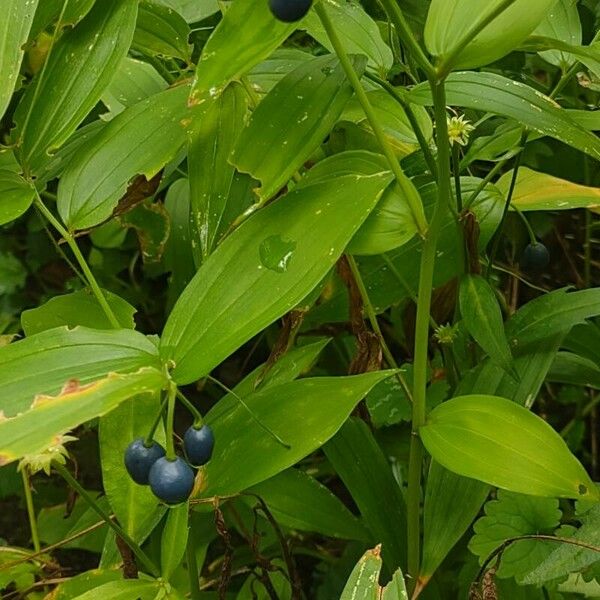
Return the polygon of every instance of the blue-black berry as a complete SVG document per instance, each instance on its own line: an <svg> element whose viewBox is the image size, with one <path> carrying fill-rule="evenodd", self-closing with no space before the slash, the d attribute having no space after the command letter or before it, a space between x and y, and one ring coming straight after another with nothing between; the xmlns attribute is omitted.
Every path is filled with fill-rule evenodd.
<svg viewBox="0 0 600 600"><path fill-rule="evenodd" d="M184 436L184 448L187 459L193 465L197 467L204 465L209 461L212 455L215 441L212 429L208 425L204 425L198 429L193 426L188 429Z"/></svg>
<svg viewBox="0 0 600 600"><path fill-rule="evenodd" d="M193 490L195 477L193 470L182 458L178 457L174 460L163 457L156 461L150 470L149 477L149 483L152 491L156 497L168 504L178 504L187 500Z"/></svg>
<svg viewBox="0 0 600 600"><path fill-rule="evenodd" d="M539 242L528 244L523 253L520 262L522 270L530 272L539 272L544 270L548 266L550 258L549 253L545 245Z"/></svg>
<svg viewBox="0 0 600 600"><path fill-rule="evenodd" d="M289 23L301 20L308 12L312 4L312 0L269 0L269 6L272 13L278 20Z"/></svg>
<svg viewBox="0 0 600 600"><path fill-rule="evenodd" d="M138 438L129 444L125 452L124 461L126 469L133 480L137 483L143 485L147 485L149 473L152 466L156 461L165 455L165 451L163 447L155 441L150 446L146 446L144 438Z"/></svg>

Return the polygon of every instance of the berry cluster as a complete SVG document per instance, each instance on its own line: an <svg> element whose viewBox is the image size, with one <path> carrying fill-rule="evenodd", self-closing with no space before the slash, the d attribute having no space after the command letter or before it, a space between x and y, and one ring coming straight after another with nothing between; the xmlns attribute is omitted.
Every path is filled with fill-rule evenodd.
<svg viewBox="0 0 600 600"><path fill-rule="evenodd" d="M269 0L269 6L272 13L278 20L288 23L299 21L307 14L312 4L312 0Z"/></svg>
<svg viewBox="0 0 600 600"><path fill-rule="evenodd" d="M154 440L149 444L143 438L139 438L130 443L125 452L124 460L126 469L133 480L140 485L149 485L152 491L156 497L168 504L176 504L186 501L189 497L194 487L195 475L190 465L194 467L200 467L206 464L211 458L214 447L214 436L211 428L207 424L200 427L191 426L184 435L184 451L188 462L179 456L174 459L169 459L166 455L165 449Z"/></svg>

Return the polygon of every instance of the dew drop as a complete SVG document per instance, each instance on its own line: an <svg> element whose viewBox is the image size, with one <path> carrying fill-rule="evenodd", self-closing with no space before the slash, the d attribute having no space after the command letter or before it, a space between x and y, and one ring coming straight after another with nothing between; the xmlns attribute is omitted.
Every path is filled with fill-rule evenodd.
<svg viewBox="0 0 600 600"><path fill-rule="evenodd" d="M265 267L275 272L280 273L286 272L296 247L296 242L283 239L280 235L275 235L267 238L260 243L259 252L260 260Z"/></svg>

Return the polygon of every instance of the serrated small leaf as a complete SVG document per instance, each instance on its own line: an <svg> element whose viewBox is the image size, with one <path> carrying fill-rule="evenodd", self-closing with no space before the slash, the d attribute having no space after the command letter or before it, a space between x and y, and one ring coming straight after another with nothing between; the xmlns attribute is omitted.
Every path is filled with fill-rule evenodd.
<svg viewBox="0 0 600 600"><path fill-rule="evenodd" d="M419 432L425 447L435 460L448 469L460 475L473 478L510 491L539 496L600 500L600 494L580 462L572 455L563 439L548 423L530 411L514 402L497 396L469 395L452 399L435 408L429 415L426 423Z"/></svg>

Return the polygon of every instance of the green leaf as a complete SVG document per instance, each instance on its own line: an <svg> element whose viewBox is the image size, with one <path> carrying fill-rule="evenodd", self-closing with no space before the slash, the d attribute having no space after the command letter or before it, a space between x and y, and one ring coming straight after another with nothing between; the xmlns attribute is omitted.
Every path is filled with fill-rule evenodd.
<svg viewBox="0 0 600 600"><path fill-rule="evenodd" d="M589 359L570 352L558 352L547 376L547 381L600 389L600 367Z"/></svg>
<svg viewBox="0 0 600 600"><path fill-rule="evenodd" d="M243 2L234 2L225 13L204 47L199 60L190 98L192 104L202 102L207 95L214 96L220 94L227 84L244 74L262 60L269 56L299 25L295 23L290 24L277 20L270 11L268 4L262 0L247 0Z"/></svg>
<svg viewBox="0 0 600 600"><path fill-rule="evenodd" d="M103 487L113 512L124 529L133 539L140 543L150 534L164 514L166 508L159 503L148 487L136 484L129 475L124 464L124 455L129 444L135 439L147 436L151 428L160 406L157 395L146 395L129 398L115 409L101 418L98 429ZM158 442L164 445L165 441L164 428L158 427L155 438Z"/></svg>
<svg viewBox="0 0 600 600"><path fill-rule="evenodd" d="M182 148L186 140L186 130L190 125L193 113L186 105L186 99L189 89L186 85L181 85L149 97L125 110L113 119L80 149L63 174L58 189L58 210L63 220L71 230L92 227L109 218L121 197L126 193L129 182L137 175L144 175L149 181Z"/></svg>
<svg viewBox="0 0 600 600"><path fill-rule="evenodd" d="M459 298L461 314L465 325L470 334L486 353L509 373L514 374L510 349L504 333L504 328L502 314L498 301L492 288L484 278L478 275L466 275L461 280L459 292Z"/></svg>
<svg viewBox="0 0 600 600"><path fill-rule="evenodd" d="M180 564L185 553L189 530L189 504L186 502L177 506L169 508L164 528L162 533L161 550L161 574L164 579L169 581Z"/></svg>
<svg viewBox="0 0 600 600"><path fill-rule="evenodd" d="M422 585L427 583L449 553L452 548L456 545L472 522L489 493L489 487L479 481L459 476L445 469L434 460L432 460L427 479L424 504L423 538L423 558L419 580Z"/></svg>
<svg viewBox="0 0 600 600"><path fill-rule="evenodd" d="M27 89L16 111L14 119L17 124L14 137L19 147L20 160L28 172L36 173L48 159L48 155L64 143L96 104L128 50L132 39L138 4L133 0L106 0L97 3L77 26L60 37L52 51L47 63Z"/></svg>
<svg viewBox="0 0 600 600"><path fill-rule="evenodd" d="M14 254L0 251L0 296L10 294L24 287L27 275L27 272L22 263Z"/></svg>
<svg viewBox="0 0 600 600"><path fill-rule="evenodd" d="M16 173L5 169L0 169L0 225L3 225L16 219L28 210L35 196L35 190L32 185Z"/></svg>
<svg viewBox="0 0 600 600"><path fill-rule="evenodd" d="M106 120L115 116L127 108L155 94L159 93L167 88L167 84L154 68L146 62L128 57L124 57L113 77L101 96L102 101L108 109L109 113L101 117Z"/></svg>
<svg viewBox="0 0 600 600"><path fill-rule="evenodd" d="M0 24L0 71L2 75L2 84L0 88L0 118L3 117L11 99L19 74L24 52L23 47L28 38L38 3L38 0L26 2L22 0L7 0L2 4L3 18Z"/></svg>
<svg viewBox="0 0 600 600"><path fill-rule="evenodd" d="M139 9L132 47L140 52L152 55L160 55L178 58L188 63L191 58L188 40L190 33L190 28L183 17L173 9L153 0L140 0Z"/></svg>
<svg viewBox="0 0 600 600"><path fill-rule="evenodd" d="M377 546L375 549L366 551L353 570L340 597L340 600L405 600L409 598L401 571L397 570L394 574L390 583L383 587L379 585L379 577L383 563L380 556L381 546Z"/></svg>
<svg viewBox="0 0 600 600"><path fill-rule="evenodd" d="M600 494L581 464L570 452L565 442L555 430L542 419L516 403L500 397L481 395L469 395L455 398L440 405L431 412L425 425L420 430L421 439L432 457L443 466L460 475L473 478L510 491L540 496L600 500Z"/></svg>
<svg viewBox="0 0 600 600"><path fill-rule="evenodd" d="M389 370L357 376L310 378L274 386L247 396L245 401L257 418L281 437L290 448L284 447L265 431L240 403L236 402L229 411L220 411L217 417L213 417L214 408L206 416L206 421L213 429L217 443L215 453L201 474L200 493L202 497L233 494L265 480L290 467L325 443L340 427L355 406L374 385L390 375ZM298 415L302 415L302 427L298 426ZM294 405L294 412L288 409Z"/></svg>
<svg viewBox="0 0 600 600"><path fill-rule="evenodd" d="M557 39L572 45L580 45L582 42L582 29L577 6L577 2L573 0L558 0L532 34ZM541 52L540 56L552 64L560 68L564 71L570 67L577 59L566 52L552 51Z"/></svg>
<svg viewBox="0 0 600 600"><path fill-rule="evenodd" d="M105 600L131 600L134 598L137 600L154 600L160 590L160 586L159 582L153 580L127 579L129 580L112 581L91 589L81 595L71 598L71 600L98 600L99 597Z"/></svg>
<svg viewBox="0 0 600 600"><path fill-rule="evenodd" d="M378 25L367 13L358 2L352 1L336 2L332 0L323 0L322 5L328 16L335 25L336 31L347 53L354 54L361 54L367 56L369 65L377 70L382 77L386 76L393 63L392 51L382 38ZM318 16L313 11L308 14L301 26L312 37L331 52L334 50Z"/></svg>
<svg viewBox="0 0 600 600"><path fill-rule="evenodd" d="M267 93L285 76L305 62L314 58L314 55L296 48L291 48L281 47L276 50L265 60L256 65L248 74L248 79L256 91L260 93Z"/></svg>
<svg viewBox="0 0 600 600"><path fill-rule="evenodd" d="M53 589L53 600L72 600L80 596L85 592L96 589L108 582L122 580L122 574L118 571L113 571L94 569L79 574L64 581Z"/></svg>
<svg viewBox="0 0 600 600"><path fill-rule="evenodd" d="M44 0L38 4L30 34L30 40L34 39L45 29L56 22L63 11L60 27L73 26L80 22L91 9L94 4L95 0L70 0L64 7L64 0Z"/></svg>
<svg viewBox="0 0 600 600"><path fill-rule="evenodd" d="M404 566L406 562L406 545L405 541L406 523L405 501L387 459L364 421L352 418L347 421L336 435L324 448L325 454L351 495L361 514L365 524L371 531L374 538L382 544L384 560L389 571Z"/></svg>
<svg viewBox="0 0 600 600"><path fill-rule="evenodd" d="M231 223L251 202L235 188L234 181L236 174L235 168L228 161L240 132L244 126L247 115L247 100L246 93L241 85L235 83L228 86L219 97L208 99L203 116L193 127L188 146L188 171L190 188L191 222L195 243L192 247L196 264L200 265L210 254Z"/></svg>
<svg viewBox="0 0 600 600"><path fill-rule="evenodd" d="M488 64L504 56L517 47L539 24L556 3L556 0L517 0L488 24L460 51L453 61L452 68L472 68ZM432 0L425 27L425 44L430 53L442 60L453 52L473 27L487 17L502 4L504 0L494 0L484 3L479 0Z"/></svg>
<svg viewBox="0 0 600 600"><path fill-rule="evenodd" d="M79 327L72 330L62 327L35 335L0 348L0 386L4 395L2 406L5 416L12 416L27 409L37 394L57 394L65 383L76 378L83 385L104 377L109 372L125 373L146 366L160 367L157 350L154 344L141 334L131 330L99 331Z"/></svg>
<svg viewBox="0 0 600 600"><path fill-rule="evenodd" d="M600 189L594 187L577 184L570 181L535 171L526 167L521 167L518 172L516 183L511 201L511 205L522 211L565 210L580 208L600 209ZM503 194L507 194L514 171L510 171L501 176L496 184Z"/></svg>
<svg viewBox="0 0 600 600"><path fill-rule="evenodd" d="M124 401L136 395L157 392L164 386L164 375L155 368L145 367L133 373L123 374L110 373L104 378L85 385L80 385L72 381L66 385L62 392L56 396L38 395L29 409L13 417L0 421L0 465L6 464L27 455L40 453L51 447L56 441L57 437L94 418L108 413Z"/></svg>
<svg viewBox="0 0 600 600"><path fill-rule="evenodd" d="M559 140L597 159L600 158L600 140L594 135L576 122L553 100L534 89L524 84L493 73L479 72L460 72L451 74L446 81L446 98L447 104L505 115L516 120L522 124L537 132ZM431 93L428 84L418 84L408 95L409 100L421 105L432 105Z"/></svg>
<svg viewBox="0 0 600 600"><path fill-rule="evenodd" d="M172 374L179 384L188 383L206 374L242 344L291 309L317 285L335 263L353 234L375 205L384 188L387 174L368 176L347 176L295 190L252 216L226 238L200 269L180 297L167 321L161 341L161 354L176 363ZM351 186L352 196L348 197L347 186Z"/></svg>
<svg viewBox="0 0 600 600"><path fill-rule="evenodd" d="M260 198L265 200L275 195L319 146L330 131L353 92L352 88L336 56L328 55L304 62L280 81L261 102L253 113L248 124L241 132L231 159L240 171L249 173L262 183L257 192ZM364 69L365 63L363 57L352 57L353 66L360 75Z"/></svg>
<svg viewBox="0 0 600 600"><path fill-rule="evenodd" d="M26 335L30 336L51 329L63 326L71 327L82 326L97 329L112 329L113 327L92 293L87 290L81 290L73 293L53 297L44 304L36 308L21 312L21 325ZM131 329L135 327L134 316L136 309L117 295L104 291L108 303L120 324L125 329Z"/></svg>
<svg viewBox="0 0 600 600"><path fill-rule="evenodd" d="M331 491L312 477L299 469L289 469L250 488L246 491L255 494L264 500L277 522L291 529L319 533L326 536L343 539L370 540L370 535L364 526ZM255 502L252 497L243 497L251 504Z"/></svg>
<svg viewBox="0 0 600 600"><path fill-rule="evenodd" d="M170 6L186 19L185 20L189 23L200 21L219 11L219 7L218 0L160 0L162 4Z"/></svg>
<svg viewBox="0 0 600 600"><path fill-rule="evenodd" d="M485 516L480 518L474 525L475 534L469 542L469 548L478 558L481 565L506 539L529 534L552 534L559 524L561 516L558 500L547 498L539 498L512 493L500 489L496 500L490 500L485 505ZM503 552L502 559L497 575L502 578L515 577L520 578L528 573L548 556L555 544L551 542L544 542L537 540L523 540L511 545Z"/></svg>

